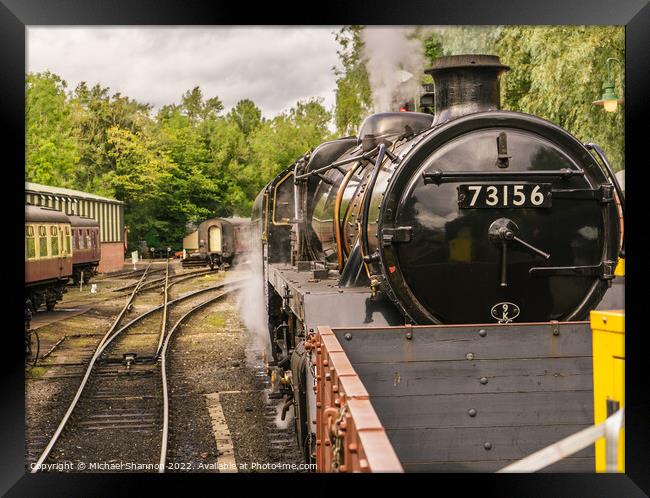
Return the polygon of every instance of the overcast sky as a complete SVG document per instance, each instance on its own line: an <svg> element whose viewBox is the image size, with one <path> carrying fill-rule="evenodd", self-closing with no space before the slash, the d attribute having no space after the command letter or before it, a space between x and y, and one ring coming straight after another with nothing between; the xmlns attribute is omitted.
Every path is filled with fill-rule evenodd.
<svg viewBox="0 0 650 498"><path fill-rule="evenodd" d="M291 107L300 99L323 97L326 108L331 109L334 104L335 77L331 69L338 61L333 33L339 27L116 27L27 27L27 72L38 72L48 70L61 76L72 90L80 81L110 87L112 93L117 92L158 108L164 104L177 103L184 92L198 85L206 97L219 96L227 110L240 99L249 98L260 107L265 117L271 117Z"/></svg>

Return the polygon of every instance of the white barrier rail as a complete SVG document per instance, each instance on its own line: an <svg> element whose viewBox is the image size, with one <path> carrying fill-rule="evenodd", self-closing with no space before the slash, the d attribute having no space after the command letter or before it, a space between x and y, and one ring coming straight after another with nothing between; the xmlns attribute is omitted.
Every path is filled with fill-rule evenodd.
<svg viewBox="0 0 650 498"><path fill-rule="evenodd" d="M593 444L599 439L604 437L606 441L606 472L618 472L618 446L620 429L624 426L624 409L620 409L598 425L586 428L526 457L499 470L498 473L519 472L536 472L557 462Z"/></svg>

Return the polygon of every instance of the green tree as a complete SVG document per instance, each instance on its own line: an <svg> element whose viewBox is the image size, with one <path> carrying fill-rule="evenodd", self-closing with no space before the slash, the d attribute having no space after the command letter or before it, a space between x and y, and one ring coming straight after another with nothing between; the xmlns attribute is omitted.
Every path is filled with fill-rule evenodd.
<svg viewBox="0 0 650 498"><path fill-rule="evenodd" d="M26 164L25 172L27 180L55 186L70 187L74 185L73 173L79 158L79 144L74 133L74 123L65 91L67 83L58 76L49 72L29 74L26 79L26 104L25 108L26 134Z"/></svg>
<svg viewBox="0 0 650 498"><path fill-rule="evenodd" d="M238 207L238 213L249 213L253 200L262 187L272 178L295 161L299 157L324 142L333 138L327 126L331 119L331 114L322 106L322 99L313 99L306 101L299 101L294 107L270 120L263 121L257 130L250 137L251 160L240 166L240 170L236 176L238 185L241 190L240 198L245 200Z"/></svg>
<svg viewBox="0 0 650 498"><path fill-rule="evenodd" d="M106 195L113 195L111 185L105 181L106 175L117 168L111 150L112 144L109 140L109 130L115 128L125 130L135 134L142 132L153 124L149 115L151 106L143 104L117 93L111 96L108 89L97 84L90 88L82 81L71 95L70 101L76 136L80 144L79 160L75 168L74 183L78 189Z"/></svg>
<svg viewBox="0 0 650 498"><path fill-rule="evenodd" d="M339 45L338 53L342 68L334 67L333 71L336 76L336 105L334 113L335 123L340 135L352 135L356 134L363 118L372 111L372 96L366 66L362 55L363 43L361 36L362 26L351 25L345 26L335 33L335 38Z"/></svg>
<svg viewBox="0 0 650 498"><path fill-rule="evenodd" d="M180 106L165 106L157 115L159 146L167 152L175 167L172 181L166 185L172 197L176 198L174 211L181 216L180 226L184 227L186 223L200 221L206 217L218 215L227 216L232 214L232 203L228 201L227 194L228 187L224 179L226 172L223 163L229 158L222 151L230 145L229 141L219 140L219 132L227 121L218 115L222 107L213 103L220 102L216 96L205 101L198 86L191 92L186 92ZM239 131L236 125L232 124L235 130Z"/></svg>
<svg viewBox="0 0 650 498"><path fill-rule="evenodd" d="M218 97L214 97L204 100L200 87L196 86L191 90L186 92L182 97L181 109L184 114L189 117L192 122L204 121L204 120L217 117L223 109L223 105Z"/></svg>
<svg viewBox="0 0 650 498"><path fill-rule="evenodd" d="M438 56L468 53L482 53L499 55L503 63L510 66L510 71L504 74L501 81L501 102L504 109L536 115L561 126L583 142L595 142L601 145L616 170L624 168L624 113L620 110L614 113L608 113L591 103L600 98L602 82L607 78L606 59L612 56L624 61L624 28L616 26L459 26L433 29L424 38L425 53L431 62ZM614 65L615 83L620 95L624 94L624 69Z"/></svg>
<svg viewBox="0 0 650 498"><path fill-rule="evenodd" d="M504 108L537 115L565 128L583 142L596 142L602 146L615 170L624 168L624 113L621 109L611 114L592 104L602 95L602 84L607 78L606 59L613 56L624 62L624 28L616 26L557 26L547 27L514 26L502 28L495 43L495 50L505 64L511 66L511 71L505 75L502 90L502 100ZM620 95L624 95L624 68L615 64L613 73L615 84Z"/></svg>
<svg viewBox="0 0 650 498"><path fill-rule="evenodd" d="M237 102L237 103L228 114L228 118L236 123L244 135L248 135L258 127L261 123L261 111L251 99L244 99Z"/></svg>

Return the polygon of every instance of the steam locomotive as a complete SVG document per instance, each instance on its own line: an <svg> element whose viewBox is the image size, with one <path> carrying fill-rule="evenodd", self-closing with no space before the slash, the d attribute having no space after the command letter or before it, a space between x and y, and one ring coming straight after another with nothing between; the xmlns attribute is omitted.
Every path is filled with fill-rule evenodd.
<svg viewBox="0 0 650 498"><path fill-rule="evenodd" d="M453 329L465 324L487 324L506 337L497 347L503 359L514 358L512 332L516 326L531 325L535 331L558 330L585 319L610 288L619 257L624 253L621 233L625 199L605 155L596 144L584 144L557 125L532 115L500 110L499 78L508 68L494 55L460 55L439 58L430 70L435 86L435 114L392 112L371 115L363 122L358 135L323 143L278 174L257 196L252 213L252 224L268 318L273 369L278 391L294 409L297 436L307 461L315 456L316 394L325 381L313 367L312 355L321 345L313 340L319 326L352 327L342 343L365 331L384 331L410 324ZM561 341L574 338L586 352L591 345L588 331L542 336L551 349L563 349ZM463 448L464 470L485 470L493 467L472 465L474 448ZM418 441L404 441L396 429L388 435L399 452ZM577 421L589 423L588 397L585 393ZM403 346L385 354L405 354L400 361L409 362L416 356ZM369 385L378 377L371 362L364 365ZM537 448L553 442L535 434ZM452 445L467 443L457 436L449 436ZM480 451L487 454L488 444L481 443ZM417 456L430 451L419 446ZM378 412L385 425L390 418ZM429 455L429 469L437 467ZM542 343L531 347L546 350ZM538 409L521 405L520 410Z"/></svg>

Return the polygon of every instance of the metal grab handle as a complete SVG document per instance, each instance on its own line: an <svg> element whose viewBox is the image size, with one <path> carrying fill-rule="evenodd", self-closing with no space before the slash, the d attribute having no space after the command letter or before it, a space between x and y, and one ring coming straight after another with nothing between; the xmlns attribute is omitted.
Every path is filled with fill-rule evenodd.
<svg viewBox="0 0 650 498"><path fill-rule="evenodd" d="M625 213L625 199L624 194L611 166L608 161L603 150L595 143L586 143L585 146L587 149L595 151L603 164L606 172L610 179L618 196L624 223ZM620 257L625 257L625 245L624 233L623 235L621 243Z"/></svg>

